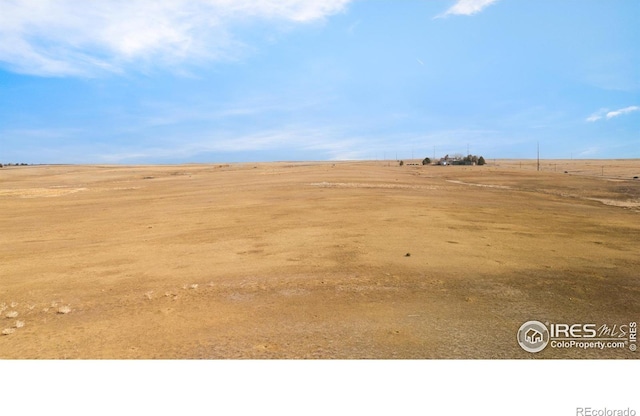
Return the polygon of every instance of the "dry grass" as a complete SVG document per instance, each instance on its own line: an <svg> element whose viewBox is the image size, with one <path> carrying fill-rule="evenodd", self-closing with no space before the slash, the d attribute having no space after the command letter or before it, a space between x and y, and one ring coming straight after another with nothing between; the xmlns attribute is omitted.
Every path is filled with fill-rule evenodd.
<svg viewBox="0 0 640 416"><path fill-rule="evenodd" d="M2 316L15 311L27 317L29 329L0 340L0 358L531 358L514 342L518 327L527 320L621 324L639 317L640 187L638 161L545 161L537 173L534 161L489 161L488 166L402 166L380 162L239 164L222 166L38 166L3 170L0 203L8 218L0 235L3 300L17 299L15 308L1 302ZM629 351L596 352L544 350L539 358L638 358Z"/></svg>

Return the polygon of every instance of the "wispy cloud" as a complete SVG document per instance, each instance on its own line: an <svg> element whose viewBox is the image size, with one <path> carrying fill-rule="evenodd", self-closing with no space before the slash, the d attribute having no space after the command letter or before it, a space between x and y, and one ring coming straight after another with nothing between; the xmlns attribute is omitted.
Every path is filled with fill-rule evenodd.
<svg viewBox="0 0 640 416"><path fill-rule="evenodd" d="M602 150L600 146L590 146L585 149L577 153L575 156L579 158L583 158L598 155Z"/></svg>
<svg viewBox="0 0 640 416"><path fill-rule="evenodd" d="M360 25L361 21L362 20L358 20L353 23L347 28L347 32L349 35L353 35L356 31L357 27Z"/></svg>
<svg viewBox="0 0 640 416"><path fill-rule="evenodd" d="M594 122L606 118L607 120L613 118L636 111L640 111L640 106L630 106L618 110L610 111L605 108L601 109L587 117L586 120L588 122Z"/></svg>
<svg viewBox="0 0 640 416"><path fill-rule="evenodd" d="M606 116L607 119L613 118L618 116L630 113L636 111L640 110L640 106L630 106L628 107L613 111L607 113Z"/></svg>
<svg viewBox="0 0 640 416"><path fill-rule="evenodd" d="M291 125L276 129L245 132L213 130L202 132L189 143L184 143L182 135L173 137L166 137L154 146L149 146L147 142L133 143L125 147L119 146L89 157L101 162L118 163L146 162L152 160L163 160L180 161L197 159L208 155L215 154L223 160L229 160L234 154L243 153L251 154L258 158L263 151L289 151L317 156L316 159L344 159L354 149L362 149L365 143L360 140L345 137L345 133L334 127L327 127L301 126Z"/></svg>
<svg viewBox="0 0 640 416"><path fill-rule="evenodd" d="M467 15L467 16L475 14L479 12L488 6L498 1L499 0L458 0L455 4L442 14L436 16L435 18L441 18L446 17L450 15Z"/></svg>
<svg viewBox="0 0 640 416"><path fill-rule="evenodd" d="M605 108L602 108L597 111L593 113L584 120L588 122L593 122L597 121L601 119L606 115L609 110Z"/></svg>
<svg viewBox="0 0 640 416"><path fill-rule="evenodd" d="M13 140L41 140L45 141L51 139L57 139L73 137L79 134L84 133L82 129L74 128L17 128L13 129L0 130L0 137Z"/></svg>
<svg viewBox="0 0 640 416"><path fill-rule="evenodd" d="M245 23L249 20L266 20L301 24L322 19L343 10L351 0L318 0L314 1L296 0L177 0L166 2L147 0L114 0L88 3L78 0L16 0L2 3L0 18L0 63L16 72L43 76L95 76L99 74L124 72L132 63L138 66L177 66L184 63L205 62L235 58L245 50L243 43L234 37L234 24L241 21Z"/></svg>

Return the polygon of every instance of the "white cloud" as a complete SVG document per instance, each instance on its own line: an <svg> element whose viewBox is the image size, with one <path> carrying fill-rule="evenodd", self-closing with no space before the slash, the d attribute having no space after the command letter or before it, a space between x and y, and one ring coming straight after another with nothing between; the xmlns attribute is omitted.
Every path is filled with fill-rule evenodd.
<svg viewBox="0 0 640 416"><path fill-rule="evenodd" d="M233 27L235 23L253 20L265 20L295 23L304 23L319 20L343 10L351 0L181 0L164 1L144 0L116 0L89 2L81 0L17 0L9 2L3 1L0 16L0 59L9 69L22 73L47 76L81 75L90 76L106 72L122 72L130 64L172 66L187 62L206 62L237 57L244 49L242 42L234 38Z"/></svg>
<svg viewBox="0 0 640 416"><path fill-rule="evenodd" d="M360 149L365 147L365 143L357 139L347 138L341 130L334 127L297 126L293 125L279 128L245 132L214 130L203 132L188 143L184 143L184 136L166 136L154 146L148 146L146 142L138 143L134 142L127 146L103 149L101 154L88 155L91 159L109 163L120 163L143 162L151 160L191 160L203 155L213 154L223 159L235 153L252 153L259 158L262 151L280 151L283 155L291 151L319 155L318 160L325 159L342 159L354 149Z"/></svg>
<svg viewBox="0 0 640 416"><path fill-rule="evenodd" d="M618 110L610 111L607 108L603 108L592 114L588 117L586 119L587 122L594 122L600 120L604 118L609 119L616 117L636 111L640 111L640 106L630 106Z"/></svg>
<svg viewBox="0 0 640 416"><path fill-rule="evenodd" d="M592 146L588 147L584 150L579 152L575 155L579 158L589 157L590 156L594 156L600 153L603 150L598 146Z"/></svg>
<svg viewBox="0 0 640 416"><path fill-rule="evenodd" d="M594 122L599 120L603 118L609 110L605 108L602 108L592 114L588 117L587 117L585 121L590 122Z"/></svg>
<svg viewBox="0 0 640 416"><path fill-rule="evenodd" d="M458 0L455 4L442 14L435 17L440 18L445 17L449 15L471 15L475 14L479 12L488 6L498 1L499 0Z"/></svg>
<svg viewBox="0 0 640 416"><path fill-rule="evenodd" d="M617 110L609 112L606 114L606 118L608 119L619 116L625 114L640 110L640 106L631 106Z"/></svg>

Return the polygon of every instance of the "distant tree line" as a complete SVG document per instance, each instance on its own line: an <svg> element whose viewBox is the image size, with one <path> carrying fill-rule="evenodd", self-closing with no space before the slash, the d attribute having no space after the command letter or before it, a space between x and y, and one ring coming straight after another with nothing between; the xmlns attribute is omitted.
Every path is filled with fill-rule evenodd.
<svg viewBox="0 0 640 416"><path fill-rule="evenodd" d="M447 155L437 161L436 164L441 165L485 165L486 162L483 156L471 155L464 156L457 154L451 156ZM425 157L422 161L422 165L429 165L433 163L430 157ZM401 159L399 162L399 166L403 166L405 163Z"/></svg>
<svg viewBox="0 0 640 416"><path fill-rule="evenodd" d="M486 163L485 159L481 156L472 155L468 155L462 159L465 165L483 165Z"/></svg>
<svg viewBox="0 0 640 416"><path fill-rule="evenodd" d="M460 155L456 155L452 156L447 155L438 161L438 165L479 165L481 166L487 163L482 156L470 155L464 156ZM431 160L427 156L422 162L423 165L431 164Z"/></svg>
<svg viewBox="0 0 640 416"><path fill-rule="evenodd" d="M4 167L5 166L28 166L28 164L26 163L17 163L13 164L9 163L5 164L0 163L0 168Z"/></svg>

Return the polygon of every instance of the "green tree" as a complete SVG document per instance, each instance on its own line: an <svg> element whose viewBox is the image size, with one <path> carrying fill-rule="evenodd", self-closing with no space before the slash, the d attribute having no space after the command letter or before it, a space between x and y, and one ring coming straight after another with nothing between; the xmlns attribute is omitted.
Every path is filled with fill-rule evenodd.
<svg viewBox="0 0 640 416"><path fill-rule="evenodd" d="M485 160L481 155L478 159L477 164L480 165L485 165Z"/></svg>
<svg viewBox="0 0 640 416"><path fill-rule="evenodd" d="M431 164L431 159L428 157L427 157L422 161L422 165L427 165Z"/></svg>

